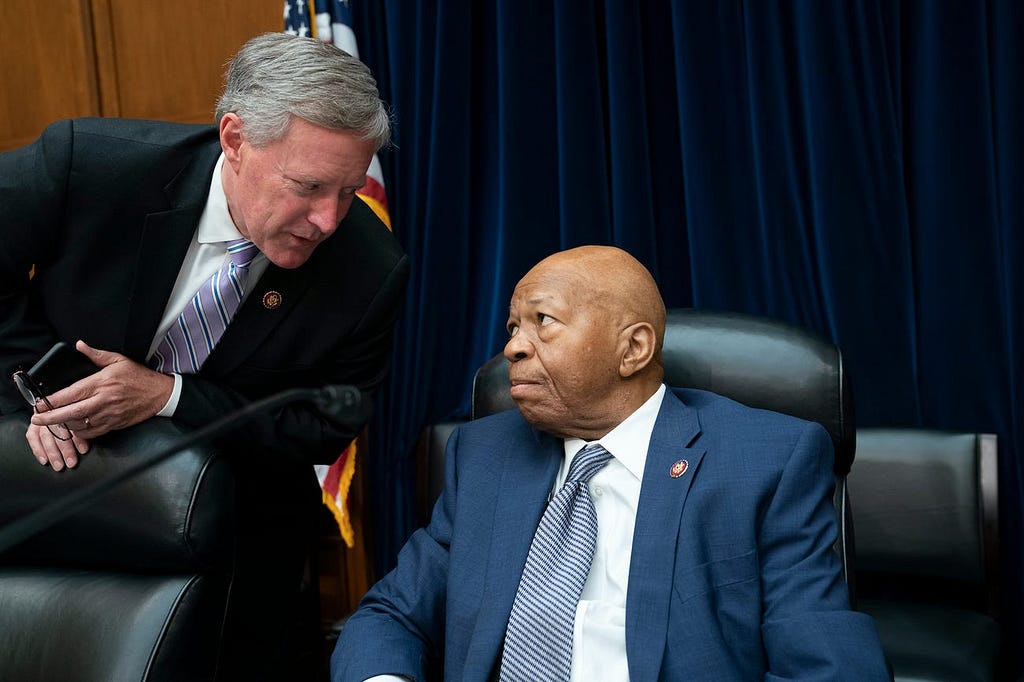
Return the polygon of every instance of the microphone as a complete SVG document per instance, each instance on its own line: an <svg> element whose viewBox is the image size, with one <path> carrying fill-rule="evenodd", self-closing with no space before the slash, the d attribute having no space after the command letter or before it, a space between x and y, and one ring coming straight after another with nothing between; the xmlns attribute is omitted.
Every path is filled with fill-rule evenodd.
<svg viewBox="0 0 1024 682"><path fill-rule="evenodd" d="M140 457L139 461L100 481L77 490L9 524L0 530L0 554L85 507L119 484L195 445L234 429L260 415L291 403L306 402L313 404L319 413L326 417L347 424L362 424L368 418L373 402L357 388L349 385L330 385L314 389L301 388L287 390L252 403L186 435L150 456Z"/></svg>
<svg viewBox="0 0 1024 682"><path fill-rule="evenodd" d="M329 385L317 390L318 395L313 398L313 402L319 412L323 415L331 418L340 419L350 418L354 416L357 418L367 414L369 399L364 399L359 389L350 385ZM367 406L363 407L362 402L367 402Z"/></svg>

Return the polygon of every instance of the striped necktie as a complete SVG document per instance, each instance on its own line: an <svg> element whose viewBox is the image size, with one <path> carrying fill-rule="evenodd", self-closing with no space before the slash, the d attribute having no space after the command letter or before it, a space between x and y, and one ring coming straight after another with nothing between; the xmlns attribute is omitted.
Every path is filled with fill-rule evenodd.
<svg viewBox="0 0 1024 682"><path fill-rule="evenodd" d="M200 287L160 343L150 361L150 366L157 371L183 374L196 373L207 358L236 312L242 299L249 266L260 251L250 240L240 239L228 243L227 254L229 260Z"/></svg>
<svg viewBox="0 0 1024 682"><path fill-rule="evenodd" d="M535 533L514 602L505 639L500 675L501 682L569 680L575 612L590 570L597 538L597 517L587 483L612 457L600 444L593 444L578 452L572 460L566 481L549 503Z"/></svg>

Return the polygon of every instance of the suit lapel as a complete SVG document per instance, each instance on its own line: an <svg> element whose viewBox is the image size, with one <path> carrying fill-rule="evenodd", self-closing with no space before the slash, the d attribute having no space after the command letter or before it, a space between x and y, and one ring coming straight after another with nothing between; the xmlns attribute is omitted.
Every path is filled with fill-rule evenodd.
<svg viewBox="0 0 1024 682"><path fill-rule="evenodd" d="M152 342L171 291L205 205L214 166L220 152L220 144L209 144L202 148L199 152L164 189L168 202L168 210L153 212L147 216L142 230L135 274L129 296L130 302L124 342L125 355L142 362Z"/></svg>
<svg viewBox="0 0 1024 682"><path fill-rule="evenodd" d="M636 682L657 679L666 643L669 606L677 544L680 524L680 519L686 499L704 454L704 449L691 446L701 431L696 411L684 404L668 389L654 427L646 461L635 525L627 594L626 617L626 646L630 679ZM679 475L680 461L686 461L685 471Z"/></svg>
<svg viewBox="0 0 1024 682"><path fill-rule="evenodd" d="M564 453L562 440L535 431L536 442L512 444L505 454L496 503L484 584L487 592L480 597L482 604L467 652L464 679L486 679L500 651L512 606L534 533L545 508Z"/></svg>
<svg viewBox="0 0 1024 682"><path fill-rule="evenodd" d="M215 376L222 376L232 371L265 342L272 330L285 319L312 284L312 267L302 267L292 270L286 270L271 264L252 288L247 298L203 365L203 372Z"/></svg>

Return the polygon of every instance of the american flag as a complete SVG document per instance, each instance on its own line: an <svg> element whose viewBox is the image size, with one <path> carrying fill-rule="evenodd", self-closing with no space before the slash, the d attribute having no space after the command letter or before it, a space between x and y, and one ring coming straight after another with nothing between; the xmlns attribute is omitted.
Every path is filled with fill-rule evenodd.
<svg viewBox="0 0 1024 682"><path fill-rule="evenodd" d="M312 36L314 30L310 12L310 7L311 3L304 0L284 0L284 32L292 35L296 35L306 37Z"/></svg>

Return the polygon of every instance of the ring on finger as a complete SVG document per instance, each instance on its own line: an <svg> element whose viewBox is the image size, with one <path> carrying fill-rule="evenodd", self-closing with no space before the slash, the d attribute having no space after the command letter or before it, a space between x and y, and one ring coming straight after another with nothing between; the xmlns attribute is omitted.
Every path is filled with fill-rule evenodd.
<svg viewBox="0 0 1024 682"><path fill-rule="evenodd" d="M88 416L87 416L83 418L83 423L86 429L90 429L91 428L91 424L90 420Z"/></svg>

